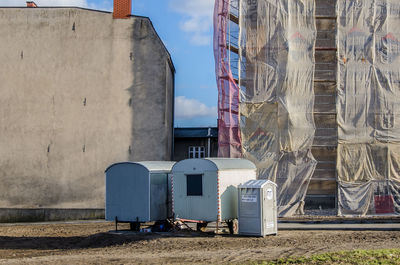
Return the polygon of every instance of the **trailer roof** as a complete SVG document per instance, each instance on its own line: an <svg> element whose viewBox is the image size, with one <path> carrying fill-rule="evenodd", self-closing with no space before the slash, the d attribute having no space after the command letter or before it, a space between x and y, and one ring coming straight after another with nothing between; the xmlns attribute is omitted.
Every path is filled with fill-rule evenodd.
<svg viewBox="0 0 400 265"><path fill-rule="evenodd" d="M160 172L162 171L169 172L173 169L172 168L176 162L168 161L142 161L140 162L122 162L113 164L108 167L105 171L106 172L112 167L119 165L125 164L138 165L145 167L149 172Z"/></svg>
<svg viewBox="0 0 400 265"><path fill-rule="evenodd" d="M228 169L256 169L256 168L255 164L250 161L245 159L233 158L205 158L205 160L212 162L216 165L219 170Z"/></svg>
<svg viewBox="0 0 400 265"><path fill-rule="evenodd" d="M173 170L181 171L191 167L195 167L199 165L203 165L203 168L208 163L208 170L237 170L250 169L255 170L256 166L250 161L245 159L233 158L202 158L200 159L186 159L176 163Z"/></svg>

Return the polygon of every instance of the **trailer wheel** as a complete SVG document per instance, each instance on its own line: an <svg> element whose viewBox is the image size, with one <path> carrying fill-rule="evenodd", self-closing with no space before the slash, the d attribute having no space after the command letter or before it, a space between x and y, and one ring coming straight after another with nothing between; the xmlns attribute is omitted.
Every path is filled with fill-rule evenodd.
<svg viewBox="0 0 400 265"><path fill-rule="evenodd" d="M238 232L238 222L236 219L234 220L227 221L227 223L230 235L231 234L237 234Z"/></svg>
<svg viewBox="0 0 400 265"><path fill-rule="evenodd" d="M196 231L202 232L206 232L206 230L208 223L197 223L196 226Z"/></svg>
<svg viewBox="0 0 400 265"><path fill-rule="evenodd" d="M141 226L140 222L130 222L130 230L133 231L139 232L140 230L140 224Z"/></svg>

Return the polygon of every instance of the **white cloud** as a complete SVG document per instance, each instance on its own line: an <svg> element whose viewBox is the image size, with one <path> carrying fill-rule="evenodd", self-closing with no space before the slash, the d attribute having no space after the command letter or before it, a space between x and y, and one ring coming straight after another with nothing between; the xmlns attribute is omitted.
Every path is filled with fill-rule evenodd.
<svg viewBox="0 0 400 265"><path fill-rule="evenodd" d="M211 41L211 37L210 35L200 34L195 33L191 38L191 43L197 45L208 45Z"/></svg>
<svg viewBox="0 0 400 265"><path fill-rule="evenodd" d="M195 99L189 99L184 96L178 96L175 100L175 114L176 118L187 119L189 119L197 117L216 117L217 115L217 108L215 107L209 107L199 101Z"/></svg>
<svg viewBox="0 0 400 265"><path fill-rule="evenodd" d="M200 33L208 32L210 28L209 19L208 17L200 16L194 16L184 21L181 25L181 29L186 32L202 32Z"/></svg>
<svg viewBox="0 0 400 265"><path fill-rule="evenodd" d="M84 7L88 7L87 1L85 0L32 0L39 6L69 6ZM26 0L0 0L0 6L26 6Z"/></svg>
<svg viewBox="0 0 400 265"><path fill-rule="evenodd" d="M213 21L213 14L214 0L170 0L169 5L172 10L179 13L183 14L185 17L184 21L182 21L180 28L185 32L191 34L191 42L196 45L206 45L210 44L211 38L211 32Z"/></svg>

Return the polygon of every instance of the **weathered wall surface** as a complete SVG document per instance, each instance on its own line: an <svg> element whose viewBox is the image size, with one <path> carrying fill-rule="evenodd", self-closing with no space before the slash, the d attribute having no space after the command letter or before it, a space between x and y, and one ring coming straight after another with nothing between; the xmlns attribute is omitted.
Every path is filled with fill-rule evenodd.
<svg viewBox="0 0 400 265"><path fill-rule="evenodd" d="M0 8L0 207L38 208L104 208L104 169L113 162L131 160L170 160L171 156L173 117L173 67L168 54L147 18L135 17L122 20L112 20L112 14L75 8Z"/></svg>

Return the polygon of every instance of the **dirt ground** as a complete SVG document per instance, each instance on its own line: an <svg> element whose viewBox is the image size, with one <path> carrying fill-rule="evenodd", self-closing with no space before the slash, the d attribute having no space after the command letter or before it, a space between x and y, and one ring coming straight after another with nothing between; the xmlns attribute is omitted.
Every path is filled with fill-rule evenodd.
<svg viewBox="0 0 400 265"><path fill-rule="evenodd" d="M258 238L224 235L202 234L194 232L155 233L151 234L137 233L108 233L115 228L112 223L98 223L27 225L0 225L0 264L144 264L203 264L244 263L265 260L273 260L281 257L298 256L307 256L318 253L344 250L365 249L400 248L400 231L368 231L364 232L344 231L279 231L278 236L268 236L264 238ZM127 225L119 225L119 229L128 229Z"/></svg>

